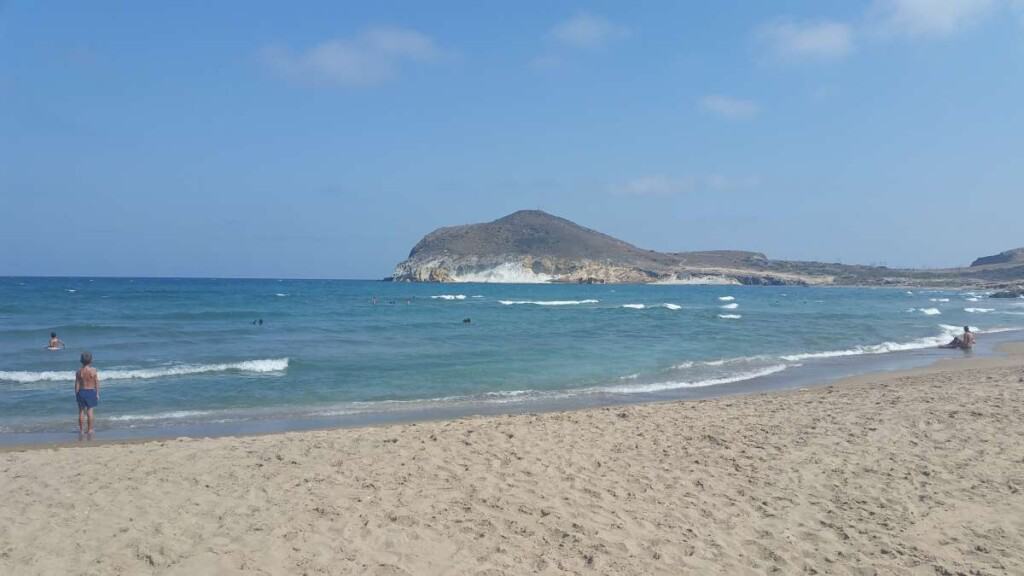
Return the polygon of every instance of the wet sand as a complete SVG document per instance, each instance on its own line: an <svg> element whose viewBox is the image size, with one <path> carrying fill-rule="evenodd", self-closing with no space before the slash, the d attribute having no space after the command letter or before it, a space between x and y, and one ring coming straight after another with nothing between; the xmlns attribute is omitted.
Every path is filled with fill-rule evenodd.
<svg viewBox="0 0 1024 576"><path fill-rule="evenodd" d="M0 509L0 574L670 574L693 573L742 574L1024 574L1024 347L1014 344L1003 358L956 360L909 372L869 375L806 390L529 415L495 416L401 425L266 435L7 450L0 454L0 478L6 497Z"/></svg>

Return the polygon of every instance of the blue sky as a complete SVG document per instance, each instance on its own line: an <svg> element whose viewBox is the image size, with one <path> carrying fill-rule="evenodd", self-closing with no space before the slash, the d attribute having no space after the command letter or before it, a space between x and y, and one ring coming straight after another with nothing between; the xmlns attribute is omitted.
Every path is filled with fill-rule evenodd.
<svg viewBox="0 0 1024 576"><path fill-rule="evenodd" d="M784 258L921 266L956 265L1024 243L1024 3L1014 0L887 0L819 2L183 2L0 2L0 275L116 275L376 278L386 276L422 235L439 226L490 220L521 208L541 208L648 248L663 250L749 249Z"/></svg>

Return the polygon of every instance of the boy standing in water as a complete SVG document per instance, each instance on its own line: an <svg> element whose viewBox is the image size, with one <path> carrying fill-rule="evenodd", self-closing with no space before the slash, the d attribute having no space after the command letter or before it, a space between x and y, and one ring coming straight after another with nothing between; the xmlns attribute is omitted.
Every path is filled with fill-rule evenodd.
<svg viewBox="0 0 1024 576"><path fill-rule="evenodd" d="M75 388L76 398L79 409L79 424L80 434L83 433L83 416L87 416L88 429L86 433L91 435L94 431L94 408L98 405L100 384L97 370L92 365L92 356L90 352L82 352L81 357L82 366L76 373Z"/></svg>

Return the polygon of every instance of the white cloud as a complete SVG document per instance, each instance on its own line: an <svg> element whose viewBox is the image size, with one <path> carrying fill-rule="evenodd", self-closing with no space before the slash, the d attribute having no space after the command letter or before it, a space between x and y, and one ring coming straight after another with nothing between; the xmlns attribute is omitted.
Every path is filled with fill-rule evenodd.
<svg viewBox="0 0 1024 576"><path fill-rule="evenodd" d="M584 13L578 13L567 20L556 25L550 32L552 38L563 44L574 48L591 49L602 47L612 40L625 36L628 32L625 28L617 25L600 16Z"/></svg>
<svg viewBox="0 0 1024 576"><path fill-rule="evenodd" d="M999 3L994 0L874 0L869 12L869 17L880 32L915 37L931 36L936 37L951 35L991 14Z"/></svg>
<svg viewBox="0 0 1024 576"><path fill-rule="evenodd" d="M270 46L263 51L263 63L282 76L296 81L354 86L367 86L381 83L394 77L402 65L409 62L422 62L434 60L442 53L431 38L414 30L388 27L369 28L351 38L330 39L305 50L296 52L285 46Z"/></svg>
<svg viewBox="0 0 1024 576"><path fill-rule="evenodd" d="M711 94L702 98L699 103L702 108L723 117L730 119L744 119L754 117L759 111L759 107L757 103L750 100L740 99L722 95Z"/></svg>
<svg viewBox="0 0 1024 576"><path fill-rule="evenodd" d="M731 176L719 174L712 174L704 178L705 187L719 191L728 191L749 189L758 187L761 182L760 178L756 176Z"/></svg>
<svg viewBox="0 0 1024 576"><path fill-rule="evenodd" d="M671 178L663 175L649 175L633 179L616 188L616 192L624 195L650 197L660 197L673 196L694 190L694 179Z"/></svg>
<svg viewBox="0 0 1024 576"><path fill-rule="evenodd" d="M850 26L844 23L826 20L810 21L798 21L790 19L784 19L766 24L761 27L759 36L777 58L789 60L802 59L831 59L843 57L853 50L853 32Z"/></svg>
<svg viewBox="0 0 1024 576"><path fill-rule="evenodd" d="M703 177L672 177L664 175L648 175L635 178L613 188L613 192L622 195L640 197L672 197L702 191L726 191L745 190L755 188L760 185L760 179L755 176L731 176L719 174L711 174Z"/></svg>

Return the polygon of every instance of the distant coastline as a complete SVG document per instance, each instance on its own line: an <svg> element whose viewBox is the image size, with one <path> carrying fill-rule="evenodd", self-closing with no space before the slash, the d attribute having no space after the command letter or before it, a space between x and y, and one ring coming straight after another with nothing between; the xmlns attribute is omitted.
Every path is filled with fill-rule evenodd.
<svg viewBox="0 0 1024 576"><path fill-rule="evenodd" d="M999 297L1015 297L1024 293L1024 247L976 259L970 266L931 270L770 259L763 253L731 250L662 253L641 248L542 211L523 210L491 222L439 228L424 237L387 280L411 282L496 283L534 284L557 283L602 284L760 285L956 288L993 291Z"/></svg>

